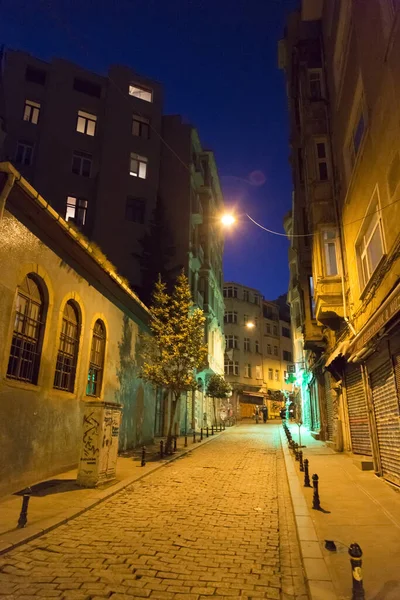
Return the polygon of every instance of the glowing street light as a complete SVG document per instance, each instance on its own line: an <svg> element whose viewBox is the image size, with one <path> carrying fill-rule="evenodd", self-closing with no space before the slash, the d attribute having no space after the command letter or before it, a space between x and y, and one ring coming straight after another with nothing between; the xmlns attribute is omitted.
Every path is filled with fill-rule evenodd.
<svg viewBox="0 0 400 600"><path fill-rule="evenodd" d="M221 216L221 222L224 226L228 227L232 226L235 222L235 217L231 214L228 213Z"/></svg>
<svg viewBox="0 0 400 600"><path fill-rule="evenodd" d="M255 326L254 322L250 321L249 320L246 324L246 327L250 329L254 328Z"/></svg>

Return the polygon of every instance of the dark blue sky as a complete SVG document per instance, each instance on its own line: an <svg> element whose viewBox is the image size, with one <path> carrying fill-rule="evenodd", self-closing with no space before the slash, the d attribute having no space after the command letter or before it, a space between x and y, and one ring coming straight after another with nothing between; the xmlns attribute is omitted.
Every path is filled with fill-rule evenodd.
<svg viewBox="0 0 400 600"><path fill-rule="evenodd" d="M198 129L203 146L214 149L227 205L235 206L240 218L238 225L226 238L224 280L234 280L261 290L266 297L271 299L286 291L288 282L287 239L265 233L244 216L247 212L256 220L277 231L283 231L282 220L291 204L291 189L285 88L283 74L277 69L277 42L282 35L287 13L297 7L297 0L119 0L113 4L104 0L1 0L0 41L10 47L27 51L46 60L54 56L64 57L92 70L104 73L110 63L126 64L141 74L157 79L165 86L165 113L180 113Z"/></svg>

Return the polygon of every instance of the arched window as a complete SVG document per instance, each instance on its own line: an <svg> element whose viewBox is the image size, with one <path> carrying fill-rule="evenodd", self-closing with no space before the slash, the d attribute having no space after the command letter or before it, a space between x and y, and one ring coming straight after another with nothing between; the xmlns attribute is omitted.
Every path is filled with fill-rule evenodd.
<svg viewBox="0 0 400 600"><path fill-rule="evenodd" d="M17 293L15 321L7 372L7 377L27 382L37 384L41 353L41 347L44 329L45 306L43 292L37 279L34 274L28 274L19 288Z"/></svg>
<svg viewBox="0 0 400 600"><path fill-rule="evenodd" d="M94 326L90 356L87 389L86 394L97 397L100 396L103 376L104 360L106 333L104 324L101 320L97 320Z"/></svg>
<svg viewBox="0 0 400 600"><path fill-rule="evenodd" d="M66 391L73 392L75 381L78 352L80 332L80 321L78 308L74 302L69 300L65 305L62 322L55 374L53 387L59 389Z"/></svg>

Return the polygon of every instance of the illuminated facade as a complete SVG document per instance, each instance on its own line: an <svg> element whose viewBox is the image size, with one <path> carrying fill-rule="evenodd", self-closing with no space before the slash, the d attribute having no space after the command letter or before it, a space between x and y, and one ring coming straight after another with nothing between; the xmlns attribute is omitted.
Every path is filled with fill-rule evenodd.
<svg viewBox="0 0 400 600"><path fill-rule="evenodd" d="M303 0L300 10L290 16L279 50L280 65L286 72L290 120L293 182L294 186L292 210L285 220L285 227L291 240L289 253L290 275L289 295L298 387L302 394L304 420L308 427L338 450L352 451L362 462L393 483L400 484L400 331L398 326L400 302L400 160L399 156L400 110L397 99L400 89L400 19L398 3L386 0L365 3L340 1L324 2Z"/></svg>
<svg viewBox="0 0 400 600"><path fill-rule="evenodd" d="M248 417L252 415L256 405L268 405L270 417L279 416L279 410L285 398L283 392L290 393L294 386L286 382L293 365L291 332L289 320L277 303L265 300L259 291L234 282L225 282L224 287L225 311L225 378L233 387L232 405L238 417Z"/></svg>

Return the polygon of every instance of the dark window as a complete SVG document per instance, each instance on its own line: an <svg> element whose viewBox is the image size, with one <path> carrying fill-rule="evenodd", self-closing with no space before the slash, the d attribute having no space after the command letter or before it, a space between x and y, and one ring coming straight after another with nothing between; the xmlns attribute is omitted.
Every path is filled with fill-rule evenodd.
<svg viewBox="0 0 400 600"><path fill-rule="evenodd" d="M134 114L132 124L132 135L140 137L147 139L149 139L150 135L149 119L136 114Z"/></svg>
<svg viewBox="0 0 400 600"><path fill-rule="evenodd" d="M53 387L62 390L71 392L75 391L74 390L80 331L80 322L77 308L73 301L68 301L65 305L60 336L59 348L57 358L55 374Z"/></svg>
<svg viewBox="0 0 400 600"><path fill-rule="evenodd" d="M273 335L278 335L278 330L276 325L273 325Z"/></svg>
<svg viewBox="0 0 400 600"><path fill-rule="evenodd" d="M33 145L27 142L19 141L17 145L17 149L16 153L15 162L22 165L31 165L33 156Z"/></svg>
<svg viewBox="0 0 400 600"><path fill-rule="evenodd" d="M47 77L46 71L31 66L27 66L25 73L25 77L26 81L27 81L41 85L45 86L46 80L46 75Z"/></svg>
<svg viewBox="0 0 400 600"><path fill-rule="evenodd" d="M126 220L132 221L138 223L143 224L145 220L145 213L146 203L145 199L141 198L136 198L128 197L126 203L126 207L125 216Z"/></svg>
<svg viewBox="0 0 400 600"><path fill-rule="evenodd" d="M23 284L19 287L17 295L14 328L7 371L7 377L36 384L39 370L41 347L41 341L43 336L45 307L42 292L38 284L31 273L25 277Z"/></svg>
<svg viewBox="0 0 400 600"><path fill-rule="evenodd" d="M292 362L292 353L288 351L284 350L283 353L283 360L287 361L288 362Z"/></svg>
<svg viewBox="0 0 400 600"><path fill-rule="evenodd" d="M72 167L72 173L86 177L90 177L91 171L92 159L92 155L82 152L75 151L73 154Z"/></svg>
<svg viewBox="0 0 400 600"><path fill-rule="evenodd" d="M256 353L259 353L260 349L259 351L259 341L256 340L255 343L255 349Z"/></svg>
<svg viewBox="0 0 400 600"><path fill-rule="evenodd" d="M290 329L286 327L282 327L282 336L289 338L291 337L290 334Z"/></svg>
<svg viewBox="0 0 400 600"><path fill-rule="evenodd" d="M98 397L100 396L103 376L104 360L106 335L104 323L100 320L97 320L94 327L93 332L88 377L87 389L86 391L87 395Z"/></svg>
<svg viewBox="0 0 400 600"><path fill-rule="evenodd" d="M87 94L87 95L99 98L101 97L101 85L91 82L87 80L83 80L79 78L74 78L73 87L74 90Z"/></svg>

